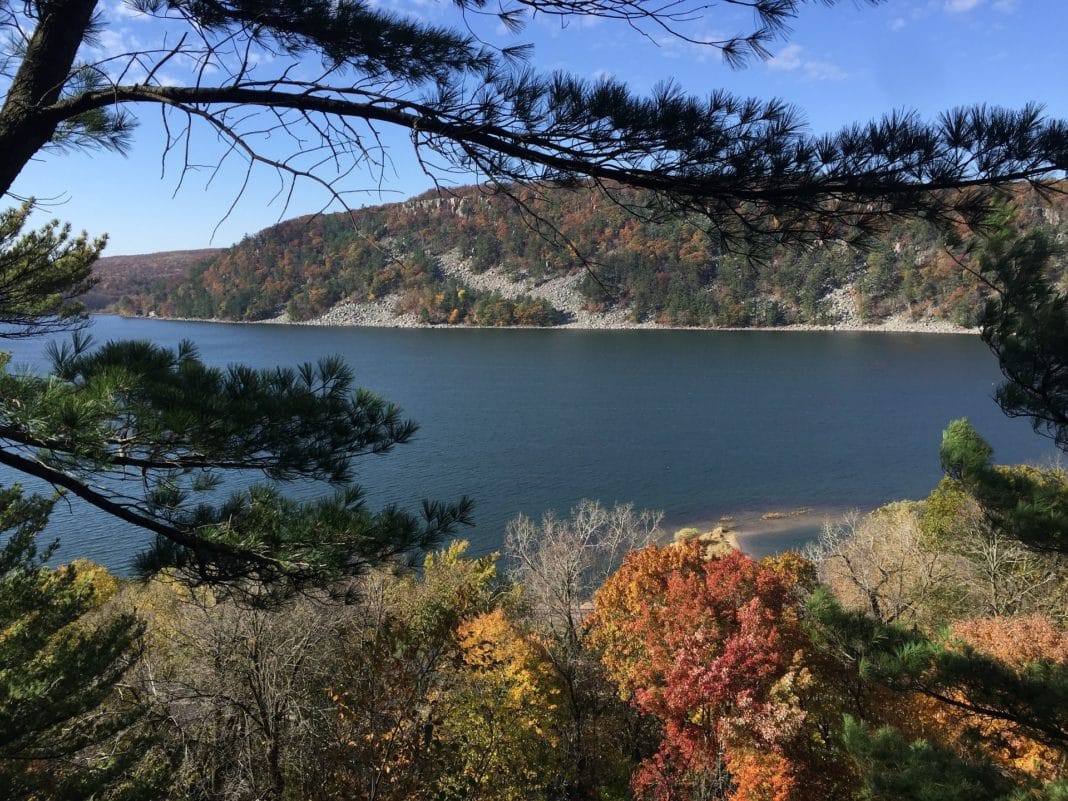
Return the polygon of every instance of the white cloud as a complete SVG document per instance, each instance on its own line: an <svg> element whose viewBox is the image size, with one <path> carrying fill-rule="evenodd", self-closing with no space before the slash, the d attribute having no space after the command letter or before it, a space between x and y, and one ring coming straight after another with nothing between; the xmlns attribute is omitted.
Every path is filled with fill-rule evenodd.
<svg viewBox="0 0 1068 801"><path fill-rule="evenodd" d="M154 74L154 82L161 86L174 87L183 85L183 82L176 76L164 71L159 71Z"/></svg>
<svg viewBox="0 0 1068 801"><path fill-rule="evenodd" d="M951 13L965 13L970 11L979 6L982 0L946 0L944 6L945 10Z"/></svg>
<svg viewBox="0 0 1068 801"><path fill-rule="evenodd" d="M209 75L214 74L219 72L219 65L214 61L206 61L189 54L179 53L170 63L180 67L186 70L190 73L195 73L202 72Z"/></svg>
<svg viewBox="0 0 1068 801"><path fill-rule="evenodd" d="M767 62L769 68L775 70L793 71L801 67L803 63L801 56L803 48L799 45L795 44L789 44Z"/></svg>
<svg viewBox="0 0 1068 801"><path fill-rule="evenodd" d="M1019 4L1019 0L994 0L996 1L991 5L994 10L1004 14L1011 14L1015 12Z"/></svg>
<svg viewBox="0 0 1068 801"><path fill-rule="evenodd" d="M121 27L117 29L109 28L100 31L96 36L96 41L91 50L99 57L107 59L117 58L145 48L137 36L131 34L128 29Z"/></svg>
<svg viewBox="0 0 1068 801"><path fill-rule="evenodd" d="M682 57L692 59L698 62L704 62L711 58L719 59L722 53L718 47L704 43L719 42L725 40L727 36L721 32L712 30L694 31L691 42L666 33L653 34L649 38L659 49L660 55L669 58L678 58Z"/></svg>
<svg viewBox="0 0 1068 801"><path fill-rule="evenodd" d="M813 60L805 62L803 69L806 77L812 80L832 80L836 81L846 79L847 73L831 62Z"/></svg>
<svg viewBox="0 0 1068 801"><path fill-rule="evenodd" d="M249 67L254 68L258 66L270 64L277 60L276 54L270 51L261 49L256 51L250 51L246 54L242 51L240 55L242 59L246 60Z"/></svg>
<svg viewBox="0 0 1068 801"><path fill-rule="evenodd" d="M891 31L899 31L906 27L907 23L905 19L901 17L899 17L892 20L889 25Z"/></svg>
<svg viewBox="0 0 1068 801"><path fill-rule="evenodd" d="M133 20L144 21L149 19L148 15L126 4L125 0L116 0L110 9L113 14L118 18L126 20Z"/></svg>
<svg viewBox="0 0 1068 801"><path fill-rule="evenodd" d="M616 74L611 71L603 69L597 69L592 74L592 79L596 82L611 80L615 78Z"/></svg>
<svg viewBox="0 0 1068 801"><path fill-rule="evenodd" d="M832 62L809 58L800 45L790 43L766 63L769 69L780 71L799 72L808 80L841 80L847 77L847 73Z"/></svg>

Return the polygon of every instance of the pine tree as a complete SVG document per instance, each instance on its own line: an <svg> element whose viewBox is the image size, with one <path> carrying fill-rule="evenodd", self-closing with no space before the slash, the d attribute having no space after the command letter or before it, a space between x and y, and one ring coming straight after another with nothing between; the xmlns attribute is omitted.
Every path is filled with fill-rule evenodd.
<svg viewBox="0 0 1068 801"><path fill-rule="evenodd" d="M992 464L993 450L974 429L965 417L951 422L944 431L940 454L944 472L977 500L989 526L1035 550L1068 554L1068 483L1060 471L1012 469ZM1051 388L1046 394L1036 391L1028 403L1041 406L1052 415L1060 404ZM1010 359L1025 359L1032 364L1042 359L1046 351L1042 345L1036 345L1028 352L1016 350ZM1002 387L999 398L1007 391Z"/></svg>
<svg viewBox="0 0 1068 801"><path fill-rule="evenodd" d="M169 774L170 761L141 724L146 713L141 706L116 698L116 685L137 659L141 625L129 614L102 614L96 611L116 586L114 580L92 565L73 565L55 569L44 566L54 547L38 548L36 542L56 499L25 495L18 486L0 490L0 636L0 785L5 799L133 799L157 797Z"/></svg>
<svg viewBox="0 0 1068 801"><path fill-rule="evenodd" d="M1061 290L1051 284L1045 275L1050 262L1064 253L1044 232L1036 230L1021 234L1004 225L987 239L979 255L975 269L995 291L984 312L981 321L982 338L996 355L1006 380L997 390L996 400L1008 416L1029 418L1036 430L1050 436L1061 450L1068 450L1068 301Z"/></svg>
<svg viewBox="0 0 1068 801"><path fill-rule="evenodd" d="M702 217L727 243L753 239L797 243L865 234L893 215L978 221L988 207L989 189L1012 181L1053 179L1066 165L1068 129L1062 121L1044 119L1037 105L1014 111L981 107L955 109L929 124L906 112L819 138L807 133L798 113L783 102L743 99L718 90L706 98L688 96L669 84L643 98L613 79L590 82L564 74L540 74L529 66L530 49L521 43L495 51L464 29L430 25L385 11L366 0L123 0L129 8L162 18L186 35L93 62L79 57L79 48L107 25L112 11L95 0L37 0L0 5L11 79L0 114L0 189L5 194L30 158L43 149L127 148L136 125L130 109L151 105L171 116L167 152L182 153L184 139L199 124L228 144L227 154L276 173L284 181L311 180L341 199L339 182L357 167L384 164L377 127L407 131L425 170L477 174L497 188L541 182L590 186L610 194L619 183L656 192L662 210ZM536 13L568 18L597 17L719 49L732 65L761 56L809 0L685 0L665 5L639 0L513 0L493 5L484 0L453 0L461 11L496 15L507 29L518 32ZM717 40L703 40L695 31L718 26L717 5L752 7L756 28ZM294 67L303 59L321 61L324 69L310 79ZM188 67L186 84L162 77L181 64ZM287 153L274 148L279 138L291 143Z"/></svg>
<svg viewBox="0 0 1068 801"><path fill-rule="evenodd" d="M69 225L61 226L58 221L51 221L38 230L22 233L34 205L33 201L27 201L19 208L0 212L0 324L7 326L2 334L4 338L33 336L78 327L85 323L84 306L75 299L92 287L91 268L103 249L107 238L90 241L84 233L72 239Z"/></svg>
<svg viewBox="0 0 1068 801"><path fill-rule="evenodd" d="M820 649L855 674L858 682L853 691L857 697L877 698L874 687L889 689L897 699L920 698L962 715L972 729L977 722L1001 725L1052 750L1062 765L1068 751L1068 662L1051 658L1026 659L1017 667L983 652L948 631L932 637L899 625L883 623L860 612L845 612L827 590L819 589L808 598L805 626ZM983 753L966 753L921 740L910 741L897 727L884 725L873 728L866 722L847 717L842 741L846 752L855 762L863 782L861 798L880 799L990 798L1061 798L1068 788L1062 780L1041 784L1030 779L1012 778L996 768ZM971 730L965 739L982 741L982 734ZM869 712L879 715L878 704L869 703Z"/></svg>
<svg viewBox="0 0 1068 801"><path fill-rule="evenodd" d="M172 350L146 342L110 342L95 350L89 337L76 335L70 344L52 348L52 372L46 377L0 373L0 463L49 482L111 515L157 534L157 545L139 560L144 571L177 565L193 580L244 587L261 602L311 584L329 584L368 567L422 551L471 518L468 499L452 505L425 502L421 518L391 506L375 514L367 510L361 490L350 482L355 457L385 453L414 435L416 424L401 418L399 409L365 390L354 390L352 372L337 358L324 358L316 366L258 371L236 365L224 370L204 365L191 342ZM286 498L273 485L254 485L215 505L199 499L202 492L216 487L224 474L259 474L271 480L312 479L338 486L335 496L301 504Z"/></svg>
<svg viewBox="0 0 1068 801"><path fill-rule="evenodd" d="M875 730L852 717L846 717L843 737L846 749L859 765L863 776L863 786L858 796L865 801L994 801L1007 799L1012 791L1011 783L991 765L969 762L922 739L909 743L894 727L886 726Z"/></svg>

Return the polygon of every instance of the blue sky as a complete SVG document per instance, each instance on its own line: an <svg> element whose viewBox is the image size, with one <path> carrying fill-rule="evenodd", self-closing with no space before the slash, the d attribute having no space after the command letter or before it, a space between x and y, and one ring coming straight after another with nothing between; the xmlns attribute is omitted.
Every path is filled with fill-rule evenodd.
<svg viewBox="0 0 1068 801"><path fill-rule="evenodd" d="M483 34L498 43L533 42L531 65L540 70L565 70L588 78L608 73L642 92L669 78L699 96L721 87L740 95L781 98L799 107L815 133L875 118L892 109L912 109L929 118L956 106L980 103L1017 107L1032 101L1043 104L1049 116L1068 118L1068 49L1058 44L1068 26L1068 3L1064 0L891 0L875 8L846 1L830 9L819 4L803 9L787 39L772 44L773 58L735 71L723 64L716 51L661 37L649 38L611 21L574 21L565 27L550 18L538 18L517 37L504 36L490 23ZM209 169L188 175L181 184L177 161L162 169L163 134L157 110L139 109L140 126L129 154L48 154L26 167L13 191L51 201L45 212L95 234L109 233L108 255L227 245L284 218L317 211L329 200L323 191L309 184L300 188L285 211L275 196L278 180L268 173L258 173L226 218L244 171L235 163L207 183ZM415 163L405 134L386 136L392 166L382 176L356 172L347 181L353 205L399 200L430 188L432 184ZM106 51L152 43L162 36L158 23L122 13L118 0L103 0L109 22L98 47ZM719 9L692 29L698 36L718 36L752 27L748 12ZM428 21L448 24L456 20L449 0L393 0L389 4ZM207 131L200 131L194 139L200 161L211 162L218 151Z"/></svg>

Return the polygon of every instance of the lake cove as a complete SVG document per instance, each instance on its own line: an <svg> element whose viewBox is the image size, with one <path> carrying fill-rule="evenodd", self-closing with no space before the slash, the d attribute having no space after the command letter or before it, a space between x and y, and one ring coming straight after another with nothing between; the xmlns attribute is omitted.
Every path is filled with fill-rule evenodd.
<svg viewBox="0 0 1068 801"><path fill-rule="evenodd" d="M478 554L500 549L506 522L519 513L537 517L550 508L563 513L583 498L664 510L667 526L712 525L724 514L745 534L744 521L761 521L762 514L810 509L807 515L751 524L758 532L742 541L757 554L799 543L817 531L824 516L927 494L939 478L938 449L942 429L950 419L967 415L1002 462L1049 461L1055 450L1024 421L1005 418L990 397L1001 376L994 358L976 336L857 332L782 332L386 329L202 323L96 317L90 331L94 339L141 338L168 345L191 339L209 364L242 362L258 367L290 365L337 353L353 367L358 383L396 403L421 426L413 442L386 455L363 458L357 473L373 509L392 502L415 510L423 498L455 500L465 493L475 498L475 526L463 533ZM60 558L88 557L121 571L149 536L73 501L57 505L49 532L61 540ZM44 340L10 341L14 362L40 371L46 365ZM307 498L318 488L301 484L288 490ZM5 471L3 483L22 479Z"/></svg>

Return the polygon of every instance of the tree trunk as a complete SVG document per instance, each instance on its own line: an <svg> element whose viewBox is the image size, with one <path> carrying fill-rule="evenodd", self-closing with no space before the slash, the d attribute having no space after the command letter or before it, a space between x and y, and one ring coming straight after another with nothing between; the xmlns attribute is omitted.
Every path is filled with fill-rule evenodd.
<svg viewBox="0 0 1068 801"><path fill-rule="evenodd" d="M45 0L38 4L40 15L22 62L7 94L6 102L0 113L0 184L0 193L7 193L25 165L54 136L60 117L45 113L45 109L57 101L67 81L97 4L97 0Z"/></svg>

